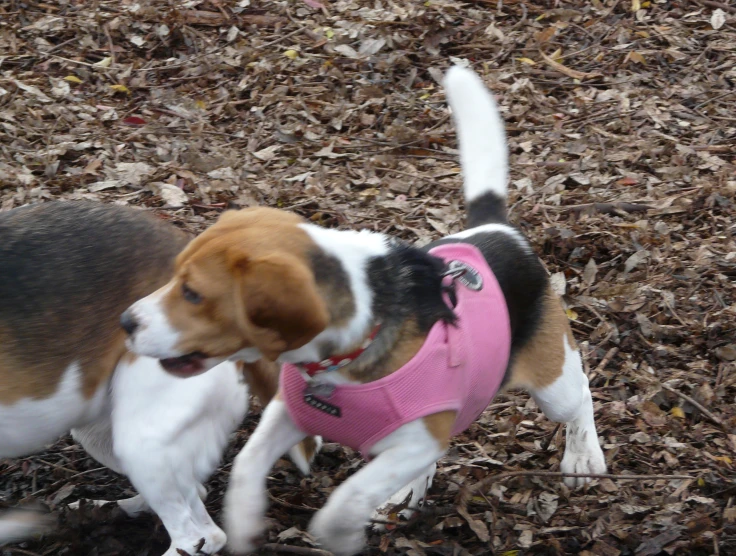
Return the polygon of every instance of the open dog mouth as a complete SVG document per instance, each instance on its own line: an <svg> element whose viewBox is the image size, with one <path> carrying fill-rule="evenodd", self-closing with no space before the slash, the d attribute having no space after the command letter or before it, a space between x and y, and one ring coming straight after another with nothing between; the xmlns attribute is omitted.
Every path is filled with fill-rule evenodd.
<svg viewBox="0 0 736 556"><path fill-rule="evenodd" d="M183 356L172 358L160 359L159 361L162 367L168 372L176 376L183 377L189 377L200 373L205 370L205 361L208 357L200 352L193 352Z"/></svg>

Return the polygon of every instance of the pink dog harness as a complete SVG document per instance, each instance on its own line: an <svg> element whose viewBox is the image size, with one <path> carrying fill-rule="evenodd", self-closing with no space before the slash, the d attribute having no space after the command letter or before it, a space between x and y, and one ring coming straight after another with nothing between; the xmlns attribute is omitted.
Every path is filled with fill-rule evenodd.
<svg viewBox="0 0 736 556"><path fill-rule="evenodd" d="M404 424L441 411L454 410L458 414L451 434L461 434L484 411L499 389L508 364L511 340L508 311L500 286L485 259L476 247L465 243L452 243L433 248L429 253L443 259L455 276L456 305L454 311L458 318L456 325L439 321L432 327L422 347L408 363L392 374L371 383L328 386L326 394L319 394L320 385L312 389L298 367L291 364L283 365L280 378L281 390L290 416L299 429L311 435L318 435L359 450L367 459L374 444Z"/></svg>

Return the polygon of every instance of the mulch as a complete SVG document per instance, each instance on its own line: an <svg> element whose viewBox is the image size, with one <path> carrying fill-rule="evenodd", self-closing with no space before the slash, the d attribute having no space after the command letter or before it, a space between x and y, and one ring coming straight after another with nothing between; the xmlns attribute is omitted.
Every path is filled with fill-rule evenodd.
<svg viewBox="0 0 736 556"><path fill-rule="evenodd" d="M0 5L0 210L43 199L92 199L139 206L196 233L227 208L266 205L293 210L324 226L379 230L419 243L462 228L463 214L455 136L439 80L450 63L470 64L495 92L504 112L511 155L510 217L529 238L549 269L586 358L600 434L612 476L572 492L548 472L558 471L565 435L520 391L501 396L442 460L422 517L369 536L368 555L524 555L537 554L634 555L638 556L736 554L736 411L735 196L736 192L736 7L711 0L427 1L112 0L43 2L11 0ZM79 498L115 499L133 494L129 482L98 465L67 437L42 454L0 463L0 495L5 506L33 498L58 513L59 531L40 540L0 549L1 554L101 556L160 555L168 546L167 535L155 517L127 519L104 507L67 512L64 505ZM327 444L307 479L285 460L271 473L268 545L261 553L320 554L304 530L331 491L362 464L353 452ZM208 507L219 518L231 460L257 422L257 408L238 433L223 466L211 480Z"/></svg>

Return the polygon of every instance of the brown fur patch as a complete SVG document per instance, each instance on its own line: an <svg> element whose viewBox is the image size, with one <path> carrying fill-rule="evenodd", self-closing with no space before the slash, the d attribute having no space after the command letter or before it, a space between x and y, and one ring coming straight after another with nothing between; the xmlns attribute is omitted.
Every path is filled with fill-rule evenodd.
<svg viewBox="0 0 736 556"><path fill-rule="evenodd" d="M80 350L76 358L71 353L68 358L48 357L39 356L35 364L20 363L14 356L12 352L0 354L0 403L10 405L24 398L43 399L51 396L56 392L59 382L66 371L73 362L79 363L82 394L86 400L91 398L103 384L107 382L121 357L126 354L124 332L120 330L114 332L104 343L86 346ZM2 334L0 334L0 346L10 346L2 340Z"/></svg>
<svg viewBox="0 0 736 556"><path fill-rule="evenodd" d="M245 379L250 388L252 394L256 396L261 406L264 407L271 401L278 391L280 366L275 363L261 359L254 363L238 363L241 367Z"/></svg>
<svg viewBox="0 0 736 556"><path fill-rule="evenodd" d="M224 214L217 223L193 241L178 257L175 277L167 286L162 306L171 326L182 334L176 348L182 353L201 352L210 357L228 356L244 348L256 347L272 361L283 352L300 347L308 342L329 324L330 314L324 295L318 286L311 265L311 255L319 249L304 230L297 226L304 221L294 214L274 209L254 208ZM184 284L203 298L200 303L191 303L185 299L182 290Z"/></svg>
<svg viewBox="0 0 736 556"><path fill-rule="evenodd" d="M311 462L316 454L317 450L317 443L314 437L307 437L298 445L298 449L302 452L307 462Z"/></svg>
<svg viewBox="0 0 736 556"><path fill-rule="evenodd" d="M262 359L254 363L248 363L240 362L238 363L249 386L252 394L254 394L263 408L273 399L279 399L278 393L280 365ZM311 462L317 451L317 443L314 437L307 437L299 443L298 448L302 453L307 461Z"/></svg>
<svg viewBox="0 0 736 556"><path fill-rule="evenodd" d="M395 332L387 331L390 336L390 340L383 340L380 333L362 357L363 363L360 358L354 363L349 365L338 371L351 380L363 383L371 382L389 375L407 364L421 348L425 341L426 334L420 332L416 322L412 320L405 321Z"/></svg>
<svg viewBox="0 0 736 556"><path fill-rule="evenodd" d="M126 335L121 329L111 339L107 346L101 346L99 359L86 365L82 370L82 387L83 395L86 399L90 399L97 391L110 377L121 358L127 354L135 358L134 354L129 354L125 347L125 341Z"/></svg>
<svg viewBox="0 0 736 556"><path fill-rule="evenodd" d="M443 449L448 448L453 426L455 422L457 414L455 411L449 410L430 415L423 418L424 423L429 433L436 439Z"/></svg>
<svg viewBox="0 0 736 556"><path fill-rule="evenodd" d="M37 365L19 364L12 354L0 354L0 404L9 405L25 398L42 399L52 396L56 391L62 376L73 362L78 362L81 378L82 395L89 400L111 376L118 362L126 352L124 344L125 334L121 331L113 336L106 344L93 346L78 358L68 360L58 359L46 359L40 356ZM13 376L17 380L10 380Z"/></svg>
<svg viewBox="0 0 736 556"><path fill-rule="evenodd" d="M542 317L536 333L516 355L512 366L510 378L507 384L507 388L525 387L540 388L548 386L561 376L565 358L564 338L575 349L576 344L566 315L563 310L559 300L549 289L544 299Z"/></svg>

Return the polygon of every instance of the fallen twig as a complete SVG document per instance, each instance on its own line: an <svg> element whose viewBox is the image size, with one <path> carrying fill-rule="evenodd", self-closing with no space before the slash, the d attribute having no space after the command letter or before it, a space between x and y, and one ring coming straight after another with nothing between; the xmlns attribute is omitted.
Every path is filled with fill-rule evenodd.
<svg viewBox="0 0 736 556"><path fill-rule="evenodd" d="M544 53L542 49L539 49L539 53L547 65L548 65L555 70L574 79L580 79L578 80L588 79L601 76L601 73L587 73L574 70L557 62Z"/></svg>
<svg viewBox="0 0 736 556"><path fill-rule="evenodd" d="M103 471L107 469L106 467L100 467L91 469L78 473L67 478L58 480L46 487L32 492L30 496L37 496L52 491L63 484L81 476L96 472Z"/></svg>
<svg viewBox="0 0 736 556"><path fill-rule="evenodd" d="M600 373L608 364L619 351L619 347L614 347L608 350L608 351L595 369L594 368L593 374Z"/></svg>
<svg viewBox="0 0 736 556"><path fill-rule="evenodd" d="M278 552L295 554L305 556L332 556L331 552L325 550L312 548L287 545L276 543L267 543L261 546L262 549Z"/></svg>
<svg viewBox="0 0 736 556"><path fill-rule="evenodd" d="M736 13L736 7L712 0L694 0L694 3L713 8L719 8L725 11L732 13Z"/></svg>
<svg viewBox="0 0 736 556"><path fill-rule="evenodd" d="M536 477L559 478L569 477L620 480L670 480L681 479L694 480L697 478L687 475L663 475L659 474L649 475L603 474L569 473L545 471L515 471L511 472L506 472L486 477L477 483L462 490L460 494L459 501L460 506L464 507L467 503L471 496L483 490L493 483L503 479L514 477Z"/></svg>
<svg viewBox="0 0 736 556"><path fill-rule="evenodd" d="M273 502L281 506L291 509L306 512L313 512L318 511L319 508L310 507L305 505L299 505L293 504L274 496L269 493L269 499Z"/></svg>
<svg viewBox="0 0 736 556"><path fill-rule="evenodd" d="M612 202L610 203L589 203L574 205L552 206L544 205L548 210L557 211L572 211L578 214L589 211L593 213L616 214L619 212L625 212L629 213L636 212L644 212L654 208L648 205L635 203L623 202Z"/></svg>
<svg viewBox="0 0 736 556"><path fill-rule="evenodd" d="M662 383L661 386L665 389L675 394L688 402L694 406L698 409L711 421L719 426L723 426L722 420L712 413L701 404L695 400L691 397L681 392L666 384Z"/></svg>
<svg viewBox="0 0 736 556"><path fill-rule="evenodd" d="M12 554L18 554L26 556L41 556L40 554L19 548L15 547L4 547L3 550L8 550Z"/></svg>

